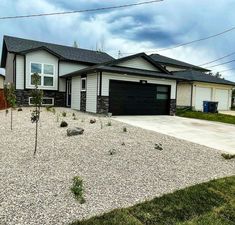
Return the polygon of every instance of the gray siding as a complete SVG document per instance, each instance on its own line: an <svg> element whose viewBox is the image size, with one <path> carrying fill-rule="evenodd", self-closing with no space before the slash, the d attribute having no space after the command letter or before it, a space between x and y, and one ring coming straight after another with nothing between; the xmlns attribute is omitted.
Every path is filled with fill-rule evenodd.
<svg viewBox="0 0 235 225"><path fill-rule="evenodd" d="M24 88L24 56L17 55L16 58L16 89L23 90Z"/></svg>
<svg viewBox="0 0 235 225"><path fill-rule="evenodd" d="M12 53L7 53L7 57L5 71L5 80L6 82L10 82L13 83L13 70L14 72L13 68L14 54Z"/></svg>

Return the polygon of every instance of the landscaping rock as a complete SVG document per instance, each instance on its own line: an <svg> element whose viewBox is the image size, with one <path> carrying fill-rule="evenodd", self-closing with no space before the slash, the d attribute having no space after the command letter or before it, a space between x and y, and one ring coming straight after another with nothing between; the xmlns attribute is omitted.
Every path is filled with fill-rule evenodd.
<svg viewBox="0 0 235 225"><path fill-rule="evenodd" d="M67 127L68 125L68 123L64 121L62 121L60 125L60 127Z"/></svg>
<svg viewBox="0 0 235 225"><path fill-rule="evenodd" d="M77 127L73 127L75 128L68 128L67 131L67 136L72 136L79 135L83 134L84 130L84 129Z"/></svg>

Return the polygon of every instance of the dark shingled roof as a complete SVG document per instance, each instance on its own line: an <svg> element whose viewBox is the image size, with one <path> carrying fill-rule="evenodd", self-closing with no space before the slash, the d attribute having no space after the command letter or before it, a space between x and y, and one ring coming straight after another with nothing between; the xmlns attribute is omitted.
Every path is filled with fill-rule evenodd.
<svg viewBox="0 0 235 225"><path fill-rule="evenodd" d="M211 83L222 84L235 86L235 82L233 82L220 78L218 78L214 76L198 71L191 70L187 70L185 71L176 72L172 73L178 78L186 79L190 81L195 81Z"/></svg>
<svg viewBox="0 0 235 225"><path fill-rule="evenodd" d="M77 48L66 46L55 44L31 40L8 36L4 36L4 40L7 50L10 52L23 54L31 51L39 49L43 49L47 50L53 54L54 54L62 60L70 61L74 61L87 63L94 64L103 63L111 60L114 58L107 54L107 53L89 50L85 49Z"/></svg>
<svg viewBox="0 0 235 225"><path fill-rule="evenodd" d="M193 69L206 72L210 71L210 70L200 67L194 65L181 61L167 57L157 54L151 54L150 57L155 61L159 63L161 63L165 65L169 65L176 66L183 68L189 69Z"/></svg>

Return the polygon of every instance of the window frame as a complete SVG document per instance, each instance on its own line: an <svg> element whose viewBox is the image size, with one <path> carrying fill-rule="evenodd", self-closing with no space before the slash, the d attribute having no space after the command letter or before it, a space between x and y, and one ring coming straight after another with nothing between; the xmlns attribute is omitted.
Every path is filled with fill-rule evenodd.
<svg viewBox="0 0 235 225"><path fill-rule="evenodd" d="M41 73L38 73L38 74L41 78L41 84L37 86L44 88L42 87L49 88L55 88L56 82L55 66L54 64L46 63L36 62L32 61L31 63L30 61L30 66L29 70L30 74L30 86L33 86L32 81L32 75L35 73L32 73L32 64L40 64L41 66ZM47 65L54 67L53 68L53 74L48 74L44 73L44 66ZM44 85L44 77L48 77L53 78L53 85Z"/></svg>
<svg viewBox="0 0 235 225"><path fill-rule="evenodd" d="M52 100L52 104L43 104L43 103L40 105L45 106L54 106L54 98L52 97L43 97L42 100L45 99L51 99ZM34 97L29 97L28 102L28 103L31 107L33 104L32 102L31 104L31 99Z"/></svg>
<svg viewBox="0 0 235 225"><path fill-rule="evenodd" d="M87 88L87 78L86 77L82 77L81 80L81 91L85 92ZM82 87L83 81L85 81L85 88Z"/></svg>

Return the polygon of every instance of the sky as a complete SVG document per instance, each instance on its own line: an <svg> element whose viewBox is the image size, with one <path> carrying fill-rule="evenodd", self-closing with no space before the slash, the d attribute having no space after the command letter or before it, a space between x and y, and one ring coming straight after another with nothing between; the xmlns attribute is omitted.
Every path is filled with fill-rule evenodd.
<svg viewBox="0 0 235 225"><path fill-rule="evenodd" d="M0 46L2 46L3 35L7 35L72 46L75 40L81 48L102 50L115 57L122 56L122 57L140 52L153 53L157 53L196 65L199 65L224 56L235 51L235 30L215 38L185 46L165 51L157 52L157 50L164 48L172 47L179 44L215 34L235 26L235 0L228 0L224 1L218 0L165 0L161 2L149 4L133 7L95 12L72 14L66 15L6 20L0 20ZM108 0L104 1L96 0L53 0L0 0L0 16L9 16L56 12L104 7L140 2L145 0ZM208 67L235 59L235 54L231 56L212 64L206 66L210 69L214 72L235 68L235 62L212 68ZM235 81L235 69L222 73L223 78Z"/></svg>

